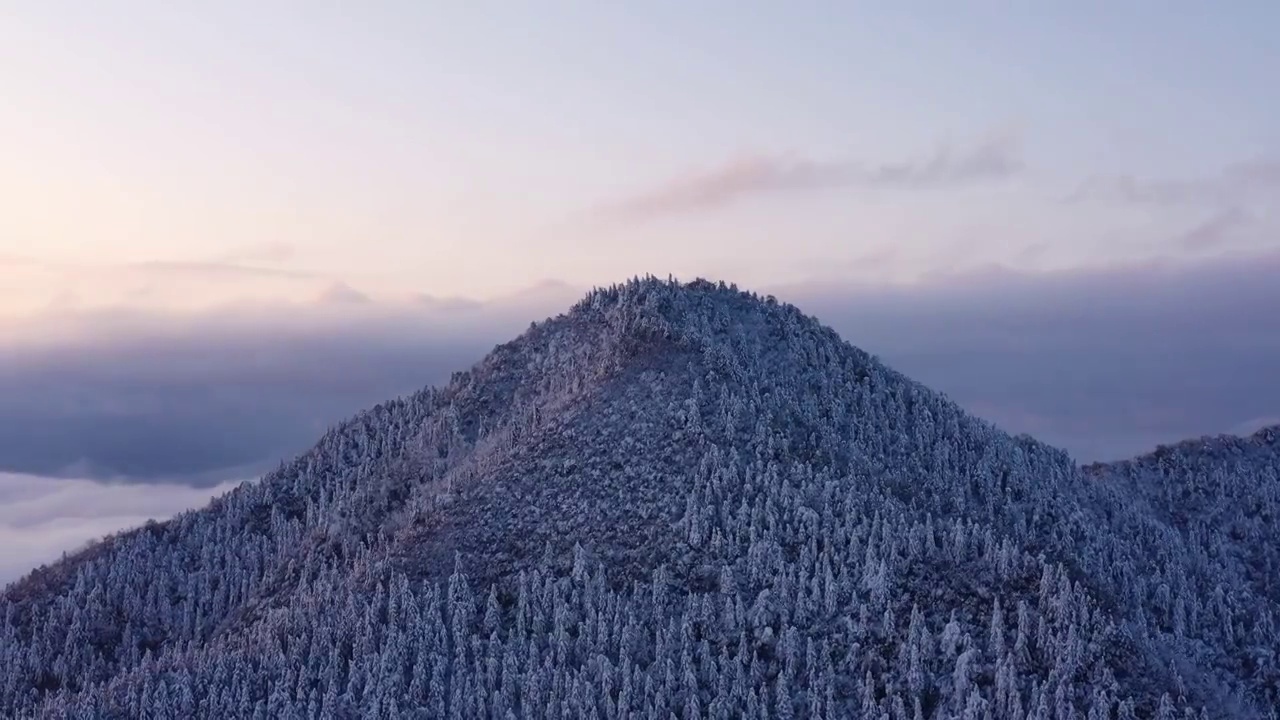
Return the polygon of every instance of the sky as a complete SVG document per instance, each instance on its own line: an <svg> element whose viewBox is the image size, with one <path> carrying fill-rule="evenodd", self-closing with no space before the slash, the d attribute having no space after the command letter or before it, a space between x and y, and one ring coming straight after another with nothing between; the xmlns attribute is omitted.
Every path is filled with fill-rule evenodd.
<svg viewBox="0 0 1280 720"><path fill-rule="evenodd" d="M77 3L53 0L4 6L0 15L0 474L0 505L26 502L19 516L0 512L0 537L25 536L32 555L0 562L0 573L50 555L64 526L99 529L180 510L303 449L329 425L371 403L445 379L536 319L561 311L589 288L644 273L724 279L798 303L855 343L1001 426L1061 445L1083 461L1124 457L1177 439L1280 422L1280 319L1280 216L1280 94L1268 91L1280 69L1280 4L1257 2L1041 2L1018 7L992 2L366 2ZM75 496L104 509L101 522L65 514ZM127 512L140 484L167 488L155 503Z"/></svg>

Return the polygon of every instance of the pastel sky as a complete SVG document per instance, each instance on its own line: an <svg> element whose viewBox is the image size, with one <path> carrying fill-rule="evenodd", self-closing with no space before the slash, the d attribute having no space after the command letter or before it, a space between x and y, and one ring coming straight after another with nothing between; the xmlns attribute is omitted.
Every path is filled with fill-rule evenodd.
<svg viewBox="0 0 1280 720"><path fill-rule="evenodd" d="M1084 461L1124 458L1179 439L1280 424L1280 252L1280 42L1280 3L1246 1L837 2L712 0L392 2L48 0L0 6L0 584L102 533L191 507L309 447L329 426L374 403L446 380L534 321L562 311L589 288L644 273L723 279L794 302L854 343L1010 432L1028 432Z"/></svg>
<svg viewBox="0 0 1280 720"><path fill-rule="evenodd" d="M857 283L907 282L999 265L1028 272L1268 252L1277 247L1275 202L1280 198L1279 4L1271 2L686 2L256 2L180 3L138 0L96 3L53 1L7 4L0 15L0 317L109 306L178 309L266 299L494 297L552 279L586 287L642 273L716 276L751 285L821 280Z"/></svg>

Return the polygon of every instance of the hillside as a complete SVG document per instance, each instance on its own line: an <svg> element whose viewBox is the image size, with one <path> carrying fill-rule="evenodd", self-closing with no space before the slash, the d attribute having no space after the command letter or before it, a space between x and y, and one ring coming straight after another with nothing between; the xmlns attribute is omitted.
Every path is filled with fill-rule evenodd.
<svg viewBox="0 0 1280 720"><path fill-rule="evenodd" d="M793 307L703 280L685 285L648 279L594 291L565 314L536 325L445 385L377 406L328 432L312 450L202 509L113 538L11 585L0 598L0 714L7 717L516 718L1002 718L1264 717L1280 703L1279 563L1280 430L1246 440L1184 444L1132 462L1080 470L1065 453L1024 436L1010 437L879 362Z"/></svg>

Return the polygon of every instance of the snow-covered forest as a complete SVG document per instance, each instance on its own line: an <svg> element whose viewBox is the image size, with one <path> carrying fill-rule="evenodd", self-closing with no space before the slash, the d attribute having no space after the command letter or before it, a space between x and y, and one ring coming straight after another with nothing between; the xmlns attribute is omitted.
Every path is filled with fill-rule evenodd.
<svg viewBox="0 0 1280 720"><path fill-rule="evenodd" d="M10 585L0 597L0 716L92 718L654 718L1094 719L1107 718L1277 718L1280 682L1280 427L1244 437L1192 440L1125 463L1078 468L1066 453L971 418L946 398L904 377L789 305L706 280L686 284L649 278L594 291L565 314L534 326L446 385L382 404L330 430L313 449L202 509L113 537Z"/></svg>

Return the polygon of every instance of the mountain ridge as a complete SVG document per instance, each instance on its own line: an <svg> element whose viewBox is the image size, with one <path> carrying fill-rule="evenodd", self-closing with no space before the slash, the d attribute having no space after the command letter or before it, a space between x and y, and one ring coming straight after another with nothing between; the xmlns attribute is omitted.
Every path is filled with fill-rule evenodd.
<svg viewBox="0 0 1280 720"><path fill-rule="evenodd" d="M1216 634L1152 638L1145 598L1134 616L1121 609L1132 599L1160 595L1132 570L1159 555L1162 525L1127 508L1131 490L1097 478L1121 477L1124 470L1081 471L1065 453L1025 436L1011 437L849 344L794 307L720 283L644 280L596 290L559 317L539 323L442 387L382 403L329 430L312 450L202 509L126 534L47 576L42 588L30 576L4 591L6 646L31 648L44 636L90 638L86 653L39 651L68 665L61 675L40 668L0 675L0 708L103 707L110 689L145 683L143 665L212 657L212 648L271 643L257 637L278 622L299 629L298 608L359 586L382 598L391 585L430 607L434 583L474 582L494 598L482 621L467 610L446 611L458 639L473 625L537 649L536 632L507 627L528 618L520 607L529 571L559 578L556 592L642 611L637 589L661 573L689 614L708 594L759 607L749 622L732 610L725 626L778 639L793 630L849 650L775 668L770 649L749 689L707 689L710 664L679 682L662 678L663 629L656 629L652 647L629 654L601 640L609 658L648 659L649 682L676 683L688 717L690 699L743 711L764 692L774 713L896 712L897 704L931 718L975 712L1013 717L1024 711L1009 691L1053 697L1054 712L1126 712L1152 714L1198 705L1223 716L1249 716L1262 702L1275 665L1244 667ZM72 630L75 612L39 603L66 593L89 598L102 594L86 611L112 606L130 622L115 635ZM873 659L904 653L933 653L931 663L974 663L963 678L890 681L898 662ZM993 628L1016 607L1019 629L1054 628L1024 652L1006 647ZM1208 568L1172 559L1158 570L1185 588L1219 578ZM541 649L561 672L600 673L553 640ZM167 593L135 590L112 569L140 564ZM911 616L914 629L904 637L891 620L838 618L847 602L888 618ZM1187 675L1186 642L1208 644L1212 670ZM283 708L312 702L307 693L276 687L259 699ZM1225 578L1252 598L1271 595L1242 569ZM930 623L964 651L924 650ZM780 699L779 681L829 688ZM989 622L986 642L946 634ZM332 702L354 708L371 700L350 689ZM838 668L861 670L852 685L827 678ZM443 661L442 682L456 689L455 666ZM1098 524L1124 534L1126 544L1096 534ZM515 690L505 702L536 717ZM449 689L448 711L471 717ZM1106 699L1092 698L1076 685L1105 688ZM731 643L706 630L703 638L729 650ZM422 691L422 702L433 709L441 694ZM596 707L618 706L618 695L606 693ZM349 677L354 660L336 661Z"/></svg>

